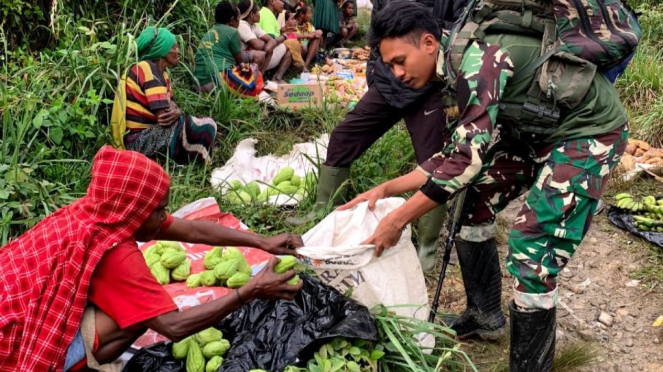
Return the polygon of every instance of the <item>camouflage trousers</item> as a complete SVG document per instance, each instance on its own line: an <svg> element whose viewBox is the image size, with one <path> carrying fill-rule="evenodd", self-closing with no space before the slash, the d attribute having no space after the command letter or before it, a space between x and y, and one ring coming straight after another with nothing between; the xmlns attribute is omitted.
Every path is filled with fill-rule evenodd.
<svg viewBox="0 0 663 372"><path fill-rule="evenodd" d="M469 241L479 242L495 238L494 223L496 214L505 208L509 202L531 190L518 214L508 240L509 251L506 260L507 269L515 279L515 301L520 307L549 309L556 306L556 277L569 261L587 232L601 195L612 171L618 163L625 149L628 136L628 125L609 132L591 137L568 140L538 146L525 144L507 139L501 139L488 152L482 170L468 190L466 200L472 202L460 233L460 238Z"/></svg>

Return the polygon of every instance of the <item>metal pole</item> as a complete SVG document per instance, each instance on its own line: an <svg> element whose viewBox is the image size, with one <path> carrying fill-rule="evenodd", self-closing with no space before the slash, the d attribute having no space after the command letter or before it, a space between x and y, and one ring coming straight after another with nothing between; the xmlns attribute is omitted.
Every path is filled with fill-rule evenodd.
<svg viewBox="0 0 663 372"><path fill-rule="evenodd" d="M429 317L429 322L434 322L439 305L439 298L441 293L443 282L446 276L446 272L450 259L451 250L455 242L455 236L461 228L461 218L463 217L465 197L466 195L467 189L463 189L456 197L452 207L449 213L448 234L445 244L445 250L443 256L442 268L440 273L434 298Z"/></svg>

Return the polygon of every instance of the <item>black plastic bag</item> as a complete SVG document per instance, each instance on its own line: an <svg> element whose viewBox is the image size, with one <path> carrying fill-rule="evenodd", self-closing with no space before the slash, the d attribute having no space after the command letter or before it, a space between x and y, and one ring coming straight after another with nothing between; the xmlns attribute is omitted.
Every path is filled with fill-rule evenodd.
<svg viewBox="0 0 663 372"><path fill-rule="evenodd" d="M625 210L611 206L608 207L608 218L612 223L621 229L626 230L637 236L638 236L659 247L663 248L663 233L644 231L640 230L635 226L633 216Z"/></svg>
<svg viewBox="0 0 663 372"><path fill-rule="evenodd" d="M346 297L336 290L304 274L299 274L305 285L293 301L282 300L274 302L262 300L257 300L243 306L225 319L217 326L232 345L224 357L224 361L218 372L245 372L252 369L263 369L267 371L282 371L286 366L305 363L320 346L338 336L354 339L377 340L378 335L375 322L368 309L354 300ZM170 343L157 343L136 353L125 367L124 372L152 371L175 372L185 372L184 363L174 360L170 351Z"/></svg>
<svg viewBox="0 0 663 372"><path fill-rule="evenodd" d="M123 372L186 372L184 360L177 360L172 357L172 342L160 342L138 351L134 355L123 368Z"/></svg>

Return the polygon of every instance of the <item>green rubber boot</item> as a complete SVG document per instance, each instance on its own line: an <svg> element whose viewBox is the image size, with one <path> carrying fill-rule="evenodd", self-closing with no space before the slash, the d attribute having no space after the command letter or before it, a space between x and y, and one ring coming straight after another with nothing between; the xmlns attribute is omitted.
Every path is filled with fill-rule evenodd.
<svg viewBox="0 0 663 372"><path fill-rule="evenodd" d="M437 207L419 218L418 224L417 249L418 257L420 261L422 269L425 274L433 272L436 262L438 248L439 244L440 232L443 226L447 212L446 204Z"/></svg>
<svg viewBox="0 0 663 372"><path fill-rule="evenodd" d="M313 210L303 217L288 217L285 223L291 226L297 226L305 224L316 218L316 212L325 209L330 201L334 205L338 205L343 199L345 188L342 184L349 178L350 172L350 168L340 168L321 165L318 183L316 202L313 207Z"/></svg>

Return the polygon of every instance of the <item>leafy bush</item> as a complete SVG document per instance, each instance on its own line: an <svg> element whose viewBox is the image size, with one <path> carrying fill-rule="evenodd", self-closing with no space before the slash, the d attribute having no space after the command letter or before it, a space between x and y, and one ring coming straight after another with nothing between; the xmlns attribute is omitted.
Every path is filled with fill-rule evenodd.
<svg viewBox="0 0 663 372"><path fill-rule="evenodd" d="M642 13L639 17L639 21L641 24L643 31L643 39L649 44L659 49L663 44L663 7L656 5L644 5L636 9Z"/></svg>
<svg viewBox="0 0 663 372"><path fill-rule="evenodd" d="M642 13L639 19L643 29L643 39L633 59L628 68L617 82L616 86L630 115L631 133L633 137L646 141L655 146L663 146L663 93L663 53L661 49L663 45L663 9L648 2L643 1L635 4Z"/></svg>

